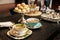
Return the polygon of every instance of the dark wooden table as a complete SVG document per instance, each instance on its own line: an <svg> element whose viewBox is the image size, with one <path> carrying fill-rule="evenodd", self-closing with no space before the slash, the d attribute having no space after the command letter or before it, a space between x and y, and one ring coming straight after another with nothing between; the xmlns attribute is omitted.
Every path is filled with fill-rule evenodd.
<svg viewBox="0 0 60 40"><path fill-rule="evenodd" d="M59 28L60 30L59 26L60 28L60 24L55 23L47 21L41 20L40 22L42 23L42 27L38 29L32 30L33 31L32 35L25 39L23 40L60 40L60 35ZM9 32L9 28L3 27L2 29L0 26L0 40L15 40L13 39L9 37L8 37L6 33L7 33L8 30ZM0 22L3 21L11 21L17 23L19 22L17 22L20 17L21 19L21 15L20 14L16 14L14 15L3 18L0 18Z"/></svg>

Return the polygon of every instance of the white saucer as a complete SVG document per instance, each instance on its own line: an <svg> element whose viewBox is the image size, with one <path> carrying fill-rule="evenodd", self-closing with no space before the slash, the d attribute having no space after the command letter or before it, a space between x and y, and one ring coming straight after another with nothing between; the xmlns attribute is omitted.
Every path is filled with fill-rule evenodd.
<svg viewBox="0 0 60 40"><path fill-rule="evenodd" d="M9 34L10 31L7 32L7 35L12 38L15 39L23 39L31 35L33 33L31 32L33 31L29 30L26 35L27 36L18 37L14 37Z"/></svg>

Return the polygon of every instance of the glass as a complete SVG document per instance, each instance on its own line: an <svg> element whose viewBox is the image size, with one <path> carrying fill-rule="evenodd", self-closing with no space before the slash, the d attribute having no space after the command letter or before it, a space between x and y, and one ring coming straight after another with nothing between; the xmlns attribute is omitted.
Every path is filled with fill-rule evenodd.
<svg viewBox="0 0 60 40"><path fill-rule="evenodd" d="M59 5L57 10L59 10L59 14L58 15L60 14L60 7ZM59 24L59 20L58 19L57 24ZM60 17L60 16L59 15L59 17Z"/></svg>
<svg viewBox="0 0 60 40"><path fill-rule="evenodd" d="M31 5L29 4L34 4L35 0L28 0L28 4Z"/></svg>
<svg viewBox="0 0 60 40"><path fill-rule="evenodd" d="M58 6L59 14L60 12L60 6Z"/></svg>
<svg viewBox="0 0 60 40"><path fill-rule="evenodd" d="M48 7L50 3L50 0L45 0L45 6Z"/></svg>

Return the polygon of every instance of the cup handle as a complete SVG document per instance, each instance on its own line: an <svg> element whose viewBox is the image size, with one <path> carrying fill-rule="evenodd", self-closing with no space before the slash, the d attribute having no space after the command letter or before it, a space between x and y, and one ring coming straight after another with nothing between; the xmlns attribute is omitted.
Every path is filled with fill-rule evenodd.
<svg viewBox="0 0 60 40"><path fill-rule="evenodd" d="M9 27L9 29L13 29L12 28L15 23L13 22L12 21L13 25Z"/></svg>
<svg viewBox="0 0 60 40"><path fill-rule="evenodd" d="M12 29L13 25L9 27L10 31Z"/></svg>
<svg viewBox="0 0 60 40"><path fill-rule="evenodd" d="M13 27L9 27L10 31L12 28Z"/></svg>

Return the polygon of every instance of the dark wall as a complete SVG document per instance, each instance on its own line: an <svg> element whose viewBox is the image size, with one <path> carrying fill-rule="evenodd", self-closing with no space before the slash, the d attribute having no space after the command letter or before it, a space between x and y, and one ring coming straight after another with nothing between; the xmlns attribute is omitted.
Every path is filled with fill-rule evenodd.
<svg viewBox="0 0 60 40"><path fill-rule="evenodd" d="M26 2L24 3L28 4L28 0L15 0L16 4L19 3Z"/></svg>
<svg viewBox="0 0 60 40"><path fill-rule="evenodd" d="M60 0L53 0L52 4L52 8L55 9L57 9L60 4Z"/></svg>
<svg viewBox="0 0 60 40"><path fill-rule="evenodd" d="M55 9L57 9L60 4L60 0L53 0L52 4L52 8ZM17 3L20 3L25 2L27 5L28 3L27 4L28 0L15 0L17 5Z"/></svg>

